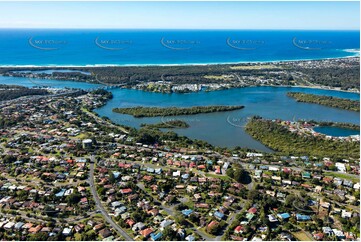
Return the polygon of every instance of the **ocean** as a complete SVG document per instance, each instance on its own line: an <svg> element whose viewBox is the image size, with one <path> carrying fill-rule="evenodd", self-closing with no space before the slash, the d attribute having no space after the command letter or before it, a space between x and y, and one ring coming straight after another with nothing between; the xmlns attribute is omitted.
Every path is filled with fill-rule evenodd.
<svg viewBox="0 0 361 242"><path fill-rule="evenodd" d="M243 62L259 62L297 60L311 60L355 56L359 56L360 42L359 31L323 31L267 30L66 30L44 29L0 29L0 66L91 66L114 65L169 65L202 64L236 63Z"/></svg>

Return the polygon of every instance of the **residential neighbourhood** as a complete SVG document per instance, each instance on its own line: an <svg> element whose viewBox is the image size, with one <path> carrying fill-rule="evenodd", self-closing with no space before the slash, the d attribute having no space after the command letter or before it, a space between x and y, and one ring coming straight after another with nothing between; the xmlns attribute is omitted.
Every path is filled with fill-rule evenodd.
<svg viewBox="0 0 361 242"><path fill-rule="evenodd" d="M206 240L359 240L359 160L334 160L328 157L284 156L238 150L231 151L197 150L190 147L178 148L162 144L145 144L136 141L127 130L93 114L91 109L105 102L103 94L91 92L74 96L37 98L30 102L11 102L1 109L2 128L1 132L0 229L0 237L10 240Z"/></svg>

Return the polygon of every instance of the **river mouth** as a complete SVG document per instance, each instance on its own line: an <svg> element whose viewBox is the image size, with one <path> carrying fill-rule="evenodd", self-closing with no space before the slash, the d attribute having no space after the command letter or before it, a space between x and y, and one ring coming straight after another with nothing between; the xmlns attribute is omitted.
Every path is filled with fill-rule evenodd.
<svg viewBox="0 0 361 242"><path fill-rule="evenodd" d="M354 135L360 135L360 131L358 130L347 128L340 127L334 126L318 126L313 128L313 130L317 132L328 136L339 137L346 137Z"/></svg>

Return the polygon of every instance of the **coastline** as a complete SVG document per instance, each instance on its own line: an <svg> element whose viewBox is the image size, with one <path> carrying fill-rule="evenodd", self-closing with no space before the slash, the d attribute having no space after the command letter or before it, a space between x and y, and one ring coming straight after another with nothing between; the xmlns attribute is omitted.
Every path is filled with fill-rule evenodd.
<svg viewBox="0 0 361 242"><path fill-rule="evenodd" d="M294 62L311 61L334 60L341 59L356 58L360 58L360 50L352 49L352 51L349 49L342 50L342 51L355 54L353 55L338 57L321 58L307 59L282 60L277 60L255 61L249 61L227 62L220 62L198 63L191 63L169 64L111 64L102 64L80 65L61 65L57 64L37 65L0 65L0 68L86 68L109 67L156 67L179 66L201 66L222 65L226 65L249 64L265 64Z"/></svg>

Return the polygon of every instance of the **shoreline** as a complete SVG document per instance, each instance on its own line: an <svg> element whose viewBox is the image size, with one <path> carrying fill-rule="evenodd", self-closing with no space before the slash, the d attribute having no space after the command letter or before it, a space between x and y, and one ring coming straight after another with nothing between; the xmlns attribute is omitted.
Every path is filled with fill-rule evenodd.
<svg viewBox="0 0 361 242"><path fill-rule="evenodd" d="M228 65L251 64L264 64L281 63L292 62L315 61L334 60L341 59L356 58L360 58L360 50L352 52L344 50L345 52L354 53L356 54L342 57L317 58L315 59L306 59L284 60L280 60L258 61L246 61L232 62L198 63L193 63L171 64L103 64L81 65L59 65L55 64L39 65L0 65L0 68L86 68L109 67L161 67L184 66L182 67L191 66L200 66L223 65Z"/></svg>
<svg viewBox="0 0 361 242"><path fill-rule="evenodd" d="M355 91L343 90L331 87L324 86L326 87L320 86L298 86L300 85L292 86L281 85L277 86L268 85L266 86L273 87L286 87L303 88L316 89L332 91L336 91L349 93L360 94L360 89L359 91Z"/></svg>

